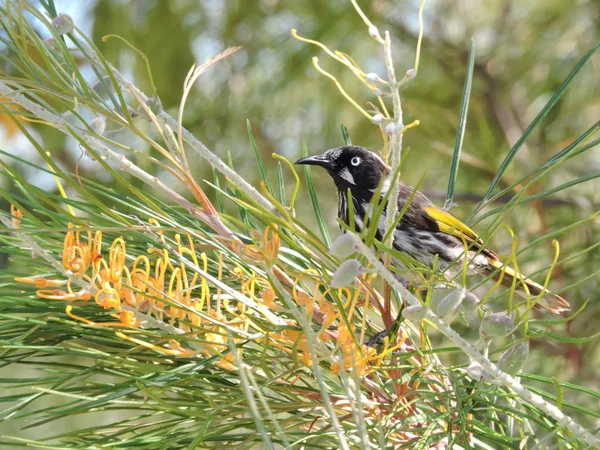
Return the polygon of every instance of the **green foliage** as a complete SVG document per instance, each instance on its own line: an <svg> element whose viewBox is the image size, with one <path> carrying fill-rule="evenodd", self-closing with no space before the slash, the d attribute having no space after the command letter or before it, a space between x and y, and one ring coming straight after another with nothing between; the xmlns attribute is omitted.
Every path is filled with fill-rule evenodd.
<svg viewBox="0 0 600 450"><path fill-rule="evenodd" d="M539 318L532 313L504 319L500 337L480 336L478 329L513 297L480 280L449 280L373 239L383 205L374 205L374 219L345 255L366 273L346 289L330 289L332 279L344 262L332 253L335 200L329 180L311 173L307 165L302 185L284 158L270 158L273 148L289 159L344 142L379 146L377 130L347 107L329 82L297 69L308 65L308 47L281 40L292 25L280 20L291 15L314 39L341 44L358 61L368 58L374 46L357 14L345 14L352 5L321 1L316 9L303 2L258 2L254 6L233 2L220 9L203 2L135 2L136 8L125 8L117 1L97 1L91 41L78 28L60 36L50 22L58 13L53 2L8 1L0 7L3 116L32 147L34 156L0 150L3 208L0 244L9 261L0 275L1 432L0 445L12 448L427 448L585 448L597 425L598 338L592 325L599 315L598 302L585 300L597 294L598 236L595 180L600 176L589 161L598 143L589 70L599 44L588 36L572 37L572 6L520 5L531 20L518 26L514 45L498 33L496 53L478 47L478 57L442 34L444 27L428 26L420 75L403 93L405 111L420 118L422 126L406 134L402 164L395 173L430 193L444 184L449 166L437 152L452 157L447 199L468 202L472 193L486 192L472 216L486 240L492 240L523 269L542 278L553 268L552 285L570 299L574 313L568 318ZM216 53L211 46L194 48L219 33L218 47L243 43L246 48L212 68L188 99L181 137L174 116L185 75L198 51ZM364 251L362 241L405 262L401 274L420 283L411 293L400 287L391 294L380 280L394 281L373 253ZM494 362L528 339L531 347L518 381L496 375ZM425 17L432 24L462 14L464 19L500 26L477 9L450 11L440 4ZM402 40L397 52L413 52L414 20L388 16L391 33ZM573 43L571 51L534 64L533 58L558 38ZM110 66L125 58L132 85ZM482 296L482 302L467 307L463 287ZM511 248L500 227L505 223L518 232ZM336 75L355 99L362 96L345 75ZM153 78L165 111L151 107L153 91ZM56 177L65 194L37 181ZM501 24L516 20L496 4ZM97 118L108 126L103 134L89 126ZM443 297L453 301L442 306L443 320L433 314ZM554 265L554 238L562 240L558 263ZM442 283L460 292L460 301L438 286ZM374 2L365 13L383 21ZM114 38L100 39L111 32L121 34L131 45ZM537 69L548 75L545 83L535 84ZM533 32L542 22L548 35L543 39ZM146 63L133 48L146 54L153 74L147 74ZM580 13L593 11L594 4L582 2ZM370 61L376 71L385 72L379 61ZM24 215L8 213L10 203ZM388 327L388 339L378 333Z"/></svg>

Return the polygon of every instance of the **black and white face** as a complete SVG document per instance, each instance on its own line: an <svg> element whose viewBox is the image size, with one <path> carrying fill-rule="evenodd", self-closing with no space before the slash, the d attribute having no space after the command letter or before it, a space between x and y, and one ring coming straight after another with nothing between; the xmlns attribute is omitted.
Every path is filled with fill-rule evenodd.
<svg viewBox="0 0 600 450"><path fill-rule="evenodd" d="M357 146L344 146L329 150L321 155L312 156L300 159L296 164L306 164L317 165L326 168L328 172L335 182L338 189L364 190L375 191L378 187L382 177L388 176L389 169L378 155L371 151L363 147Z"/></svg>

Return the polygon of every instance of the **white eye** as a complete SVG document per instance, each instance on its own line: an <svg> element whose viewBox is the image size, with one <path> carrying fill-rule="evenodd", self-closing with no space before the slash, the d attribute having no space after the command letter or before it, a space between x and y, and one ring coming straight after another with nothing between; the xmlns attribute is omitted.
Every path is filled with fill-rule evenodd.
<svg viewBox="0 0 600 450"><path fill-rule="evenodd" d="M351 164L356 167L357 166L361 163L361 158L357 156L356 156L351 159Z"/></svg>

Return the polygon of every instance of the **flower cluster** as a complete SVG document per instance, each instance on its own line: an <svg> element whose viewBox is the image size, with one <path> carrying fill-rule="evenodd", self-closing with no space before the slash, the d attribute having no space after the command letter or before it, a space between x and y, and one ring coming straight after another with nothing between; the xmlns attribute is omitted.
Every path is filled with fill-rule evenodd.
<svg viewBox="0 0 600 450"><path fill-rule="evenodd" d="M188 333L199 328L203 330L205 340L210 343L194 349L185 348L182 343L172 339L167 346L151 344L118 332L118 336L166 354L184 357L193 356L202 353L208 356L224 353L218 364L226 369L232 369L233 355L229 354L225 336L219 330L218 324L225 321L224 310L234 310L217 294L217 302L213 305L208 281L198 273L208 271L208 255L196 251L191 236L186 235L187 243L183 243L180 235L175 236L177 254L183 257L180 262L174 263L167 249L149 248L146 254L139 255L131 262L125 241L122 237L115 238L108 249L104 249L102 231L80 231L69 224L70 231L66 234L63 245L62 262L67 280L52 280L44 278L17 278L17 280L35 285L39 289L36 293L39 297L51 300L73 301L93 299L100 306L111 311L111 316L118 320L111 322L94 322L74 314L72 305L67 306L66 311L69 316L92 326L137 328L167 323L182 333ZM158 227L159 223L151 218L150 223ZM185 261L192 265L192 270L188 270ZM243 322L232 325L244 327ZM222 275L221 265L218 273Z"/></svg>
<svg viewBox="0 0 600 450"><path fill-rule="evenodd" d="M153 218L148 221L158 230L157 238L164 244L163 248L152 247L137 257L130 256L124 237L114 238L109 247L105 245L102 231L84 231L70 224L63 243L62 260L65 279L31 278L17 278L18 281L35 285L37 296L48 300L75 301L92 301L110 312L113 321L95 322L76 314L71 303L65 309L71 318L91 326L124 328L116 336L167 355L183 357L199 356L217 357L219 367L234 371L234 356L229 350L227 339L232 330L246 336L255 333L258 341L269 340L270 344L289 355L294 355L309 368L314 361L308 347L307 338L299 322L286 318L287 327L282 331L266 332L263 321L286 309L274 287L268 279L227 260L226 253L215 250L212 261L206 253L196 250L199 246L189 234L175 234L173 239L176 245L170 246L159 223ZM354 368L360 377L372 372L393 349L386 339L384 350L378 354L375 349L358 342L354 325L349 329L344 323L350 323L360 301L367 310L371 289L338 289L337 293L346 300L341 312L328 298L332 288L325 289L320 278L303 271L290 285L289 293L297 305L321 327L316 334L321 344L334 343L317 347L318 362L328 362L333 373ZM271 267L278 262L280 239L277 227L270 224L249 246L237 242L231 247L243 259ZM202 343L174 339L156 344L142 340L127 333L128 328L165 328L175 334L199 336ZM232 286L257 309L251 308L222 291L221 282ZM315 283L313 293L301 289L301 282L307 278ZM374 275L361 277L363 287L372 284ZM233 337L234 344L240 337Z"/></svg>

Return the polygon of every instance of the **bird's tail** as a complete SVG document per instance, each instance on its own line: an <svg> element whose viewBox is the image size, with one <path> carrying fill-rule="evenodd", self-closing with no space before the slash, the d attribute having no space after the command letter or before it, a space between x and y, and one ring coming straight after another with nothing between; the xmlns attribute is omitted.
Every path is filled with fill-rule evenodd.
<svg viewBox="0 0 600 450"><path fill-rule="evenodd" d="M536 302L535 307L541 308L555 314L560 314L561 312L570 310L570 305L565 299L558 295L544 289L544 287L512 269L511 267L505 266L498 260L489 260L491 265L496 272L493 278L496 281L502 277L502 285L508 287L512 287L513 281L516 276L517 279L515 291L520 297L525 299L529 298L534 299L543 292L545 295ZM530 294L528 295L523 285L525 284Z"/></svg>

